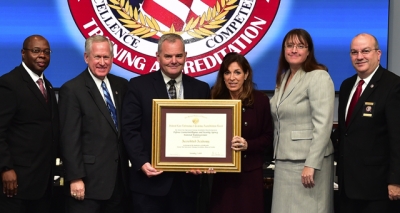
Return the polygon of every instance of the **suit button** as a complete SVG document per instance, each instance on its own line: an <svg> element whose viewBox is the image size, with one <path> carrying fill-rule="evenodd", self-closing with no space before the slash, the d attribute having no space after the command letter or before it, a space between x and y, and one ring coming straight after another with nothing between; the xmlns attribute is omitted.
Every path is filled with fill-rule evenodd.
<svg viewBox="0 0 400 213"><path fill-rule="evenodd" d="M247 126L247 122L244 122L244 125Z"/></svg>
<svg viewBox="0 0 400 213"><path fill-rule="evenodd" d="M245 158L248 156L246 155L242 156Z"/></svg>
<svg viewBox="0 0 400 213"><path fill-rule="evenodd" d="M114 161L117 163L120 161L117 159Z"/></svg>
<svg viewBox="0 0 400 213"><path fill-rule="evenodd" d="M244 109L246 108L241 109L243 110L243 112L247 111Z"/></svg>

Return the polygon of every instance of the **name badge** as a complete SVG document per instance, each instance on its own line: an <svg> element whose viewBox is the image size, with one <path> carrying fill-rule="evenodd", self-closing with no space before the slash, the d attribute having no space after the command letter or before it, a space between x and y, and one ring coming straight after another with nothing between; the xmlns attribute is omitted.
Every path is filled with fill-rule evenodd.
<svg viewBox="0 0 400 213"><path fill-rule="evenodd" d="M373 102L365 102L364 106L363 107L363 117L373 117L373 113L375 108L375 103Z"/></svg>

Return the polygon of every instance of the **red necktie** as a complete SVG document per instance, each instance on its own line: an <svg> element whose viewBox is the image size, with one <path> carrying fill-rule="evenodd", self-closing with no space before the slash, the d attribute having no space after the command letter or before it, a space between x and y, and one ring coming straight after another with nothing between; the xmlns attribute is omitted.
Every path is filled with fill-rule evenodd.
<svg viewBox="0 0 400 213"><path fill-rule="evenodd" d="M43 83L43 79L39 78L37 81L38 84L41 92L44 97L47 103L47 93L45 88L44 87Z"/></svg>
<svg viewBox="0 0 400 213"><path fill-rule="evenodd" d="M350 120L352 113L357 102L361 94L362 90L362 85L364 84L364 80L360 80L358 83L358 85L355 92L354 93L349 106L348 108L346 120L346 126L347 126Z"/></svg>

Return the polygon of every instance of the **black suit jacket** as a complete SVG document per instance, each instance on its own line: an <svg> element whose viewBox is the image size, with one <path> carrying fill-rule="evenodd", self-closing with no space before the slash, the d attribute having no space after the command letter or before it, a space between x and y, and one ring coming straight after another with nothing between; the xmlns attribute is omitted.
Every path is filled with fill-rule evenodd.
<svg viewBox="0 0 400 213"><path fill-rule="evenodd" d="M168 93L166 87L161 71L157 71L152 73L137 77L130 80L127 93L125 97L123 105L122 132L123 138L132 166L130 170L130 189L136 192L149 195L160 196L166 195L170 189L174 178L179 178L187 195L195 195L199 186L199 176L183 173L165 172L155 177L149 178L141 171L141 167L147 162L151 163L152 141L152 103L153 99L169 99ZM183 74L182 79L185 99L210 99L210 89L208 84L191 77Z"/></svg>
<svg viewBox="0 0 400 213"><path fill-rule="evenodd" d="M350 94L351 90L355 83L357 74L343 81L340 89L338 114L339 118L339 159L337 171L339 178L339 190L352 199L371 200L388 199L388 184L400 184L400 77L381 67L379 67L360 97L354 109L349 125L346 128L345 119L346 107ZM372 112L367 111L367 106L372 106Z"/></svg>
<svg viewBox="0 0 400 213"><path fill-rule="evenodd" d="M10 72L4 75L0 79L0 169L7 167L15 170L17 175L18 193L14 198L27 199L39 199L44 195L45 191L52 181L52 168L55 164L56 153L59 134L58 111L56 98L51 84L45 77L44 79L48 96L47 104L38 87L21 64ZM0 188L4 188L0 180Z"/></svg>
<svg viewBox="0 0 400 213"><path fill-rule="evenodd" d="M59 104L61 133L60 142L62 159L65 170L65 179L69 187L69 181L82 178L85 184L85 198L103 200L108 199L111 197L116 181L123 181L127 185L127 175L128 161L125 149L119 131L117 131L103 97L96 85L87 68L79 75L73 79L67 82L61 87L59 95ZM121 120L121 108L122 100L127 88L127 80L117 76L110 74L107 77L111 86L110 92L113 96L117 112L118 120L119 124ZM117 180L117 175L118 163L122 172L123 180Z"/></svg>

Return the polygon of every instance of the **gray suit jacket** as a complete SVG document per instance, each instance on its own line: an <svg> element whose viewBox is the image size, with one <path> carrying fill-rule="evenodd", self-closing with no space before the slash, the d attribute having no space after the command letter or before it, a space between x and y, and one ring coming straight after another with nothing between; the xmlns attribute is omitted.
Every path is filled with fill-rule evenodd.
<svg viewBox="0 0 400 213"><path fill-rule="evenodd" d="M281 160L305 160L305 166L311 167L315 169L321 169L321 164L324 156L328 156L334 152L334 149L330 139L333 121L334 105L334 88L333 83L328 73L323 70L315 70L311 72L306 72L301 69L296 72L289 85L284 90L290 72L285 72L282 84L280 88L275 89L275 93L271 100L271 111L274 123L274 158Z"/></svg>

